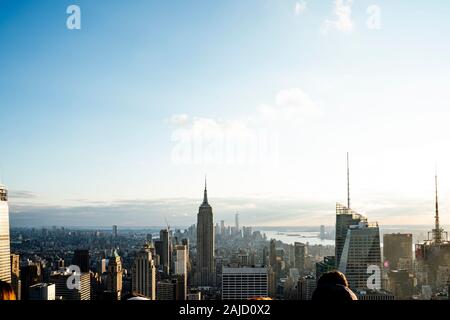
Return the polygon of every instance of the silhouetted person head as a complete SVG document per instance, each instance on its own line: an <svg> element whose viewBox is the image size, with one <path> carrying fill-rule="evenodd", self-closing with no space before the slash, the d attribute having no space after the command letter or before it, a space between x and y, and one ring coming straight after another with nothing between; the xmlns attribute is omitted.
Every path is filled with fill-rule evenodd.
<svg viewBox="0 0 450 320"><path fill-rule="evenodd" d="M312 300L319 301L327 301L331 302L338 301L349 301L358 300L356 296L351 289L348 288L348 282L345 276L342 272L337 271L334 271L323 274L318 281L316 290L313 292Z"/></svg>
<svg viewBox="0 0 450 320"><path fill-rule="evenodd" d="M0 300L16 300L16 296L11 285L9 283L2 281L0 281Z"/></svg>

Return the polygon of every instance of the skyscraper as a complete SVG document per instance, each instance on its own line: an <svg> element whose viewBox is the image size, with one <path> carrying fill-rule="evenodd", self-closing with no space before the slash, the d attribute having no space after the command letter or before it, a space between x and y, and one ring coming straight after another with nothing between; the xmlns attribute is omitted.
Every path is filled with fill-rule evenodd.
<svg viewBox="0 0 450 320"><path fill-rule="evenodd" d="M40 262L33 263L29 263L28 265L24 265L20 267L20 276L21 290L20 288L21 294L21 300L28 300L29 287L36 284L43 282L42 268Z"/></svg>
<svg viewBox="0 0 450 320"><path fill-rule="evenodd" d="M6 187L0 184L0 280L11 283L11 277L10 254L10 237L9 214L8 199L8 195Z"/></svg>
<svg viewBox="0 0 450 320"><path fill-rule="evenodd" d="M349 156L347 152L347 207L337 204L336 207L336 241L335 246L337 269L346 275L350 287L354 289L367 289L369 274L368 275L369 266L376 266L381 269L381 255L379 229L378 224L375 223L369 224L366 217L350 209L350 183Z"/></svg>
<svg viewBox="0 0 450 320"><path fill-rule="evenodd" d="M362 216L363 215L357 213L350 209L339 204L336 204L336 224L335 247L335 251L336 261L337 265L339 265L343 248L346 240L347 232L350 226L357 225L361 222L365 222L367 221L366 217Z"/></svg>
<svg viewBox="0 0 450 320"><path fill-rule="evenodd" d="M179 275L186 275L187 271L187 247L184 245L178 245L176 246L175 247L175 267L174 274Z"/></svg>
<svg viewBox="0 0 450 320"><path fill-rule="evenodd" d="M444 289L447 285L446 283L442 283L444 279L439 275L440 271L446 271L450 265L450 242L448 239L448 233L441 227L439 213L438 188L438 179L436 173L435 180L435 225L431 232L429 232L427 240L420 244L416 244L416 259L421 270L425 271L428 279L428 283L431 290L438 291L435 289Z"/></svg>
<svg viewBox="0 0 450 320"><path fill-rule="evenodd" d="M170 274L170 236L169 231L168 229L164 229L160 231L161 251L160 256L160 264L162 265L164 273L167 275Z"/></svg>
<svg viewBox="0 0 450 320"><path fill-rule="evenodd" d="M238 234L240 230L239 223L239 215L237 212L235 215L235 230L236 234Z"/></svg>
<svg viewBox="0 0 450 320"><path fill-rule="evenodd" d="M383 248L384 266L391 270L400 269L411 269L412 266L413 240L412 234L402 234L399 233L395 234L385 234L383 237Z"/></svg>
<svg viewBox="0 0 450 320"><path fill-rule="evenodd" d="M353 225L358 225L360 222L368 220L362 215L357 213L350 209L350 179L349 160L349 156L347 152L347 207L344 206L338 203L336 205L336 217L335 248L336 266L339 266L342 252L345 242L348 228Z"/></svg>
<svg viewBox="0 0 450 320"><path fill-rule="evenodd" d="M369 266L376 266L381 269L381 254L380 245L379 228L376 223L370 224L366 221L362 221L357 225L353 225L348 228L345 242L339 264L339 270L345 274L351 288L363 290L367 288L367 281L370 275L368 274Z"/></svg>
<svg viewBox="0 0 450 320"><path fill-rule="evenodd" d="M187 279L188 273L187 269L188 255L188 247L185 245L177 245L175 248L175 267L174 274L180 276L180 282L182 279L183 283L183 287L185 292L183 293L184 299L186 299L187 293Z"/></svg>
<svg viewBox="0 0 450 320"><path fill-rule="evenodd" d="M81 272L86 273L84 272L89 272L89 250L75 250L73 259L71 263L79 267Z"/></svg>
<svg viewBox="0 0 450 320"><path fill-rule="evenodd" d="M322 225L320 227L320 239L323 240L325 239L325 227L326 226Z"/></svg>
<svg viewBox="0 0 450 320"><path fill-rule="evenodd" d="M275 271L277 264L277 260L276 245L276 241L275 239L271 239L270 241L269 258L269 264L274 270Z"/></svg>
<svg viewBox="0 0 450 320"><path fill-rule="evenodd" d="M207 197L207 191L206 178L205 181L205 185L203 202L199 208L197 219L197 282L199 286L211 287L215 285L215 273L214 250L215 240L212 207L209 205Z"/></svg>
<svg viewBox="0 0 450 320"><path fill-rule="evenodd" d="M122 266L121 259L116 250L115 249L113 253L109 260L108 266L107 285L107 290L111 292L119 301L121 297L122 285Z"/></svg>
<svg viewBox="0 0 450 320"><path fill-rule="evenodd" d="M113 238L117 238L118 233L118 229L117 225L113 225L112 228L112 234Z"/></svg>
<svg viewBox="0 0 450 320"><path fill-rule="evenodd" d="M304 275L305 269L306 249L306 245L302 243L296 242L294 244L294 261L295 259L294 266L297 270L298 269L300 275Z"/></svg>
<svg viewBox="0 0 450 320"><path fill-rule="evenodd" d="M139 294L144 296L154 301L156 297L156 268L153 261L151 252L148 248L144 248L138 252L134 260L132 271L132 290L133 294Z"/></svg>
<svg viewBox="0 0 450 320"><path fill-rule="evenodd" d="M220 224L221 234L222 236L225 235L226 229L225 225L225 221L223 220L221 220Z"/></svg>

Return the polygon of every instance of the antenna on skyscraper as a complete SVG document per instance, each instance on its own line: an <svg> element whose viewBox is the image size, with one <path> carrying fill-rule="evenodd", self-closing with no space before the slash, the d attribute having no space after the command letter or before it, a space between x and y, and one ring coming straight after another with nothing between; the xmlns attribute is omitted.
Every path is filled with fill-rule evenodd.
<svg viewBox="0 0 450 320"><path fill-rule="evenodd" d="M169 226L168 221L166 217L165 219L166 224L167 228L167 231L171 230L170 229L170 224Z"/></svg>
<svg viewBox="0 0 450 320"><path fill-rule="evenodd" d="M350 177L349 160L349 152L347 152L347 208L350 209Z"/></svg>
<svg viewBox="0 0 450 320"><path fill-rule="evenodd" d="M207 176L205 173L205 182L204 195L203 204L206 204L204 205L208 204L207 195Z"/></svg>
<svg viewBox="0 0 450 320"><path fill-rule="evenodd" d="M434 238L435 242L439 243L441 240L441 232L439 218L439 212L438 193L438 182L437 167L436 165L435 172L435 236Z"/></svg>

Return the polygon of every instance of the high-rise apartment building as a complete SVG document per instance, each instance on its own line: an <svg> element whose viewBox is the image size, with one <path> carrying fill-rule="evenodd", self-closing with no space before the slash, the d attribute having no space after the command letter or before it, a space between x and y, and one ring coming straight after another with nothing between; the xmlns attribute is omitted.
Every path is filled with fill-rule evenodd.
<svg viewBox="0 0 450 320"><path fill-rule="evenodd" d="M267 267L246 267L238 268L226 267L224 266L222 270L222 300L244 300L254 298L269 297L269 279Z"/></svg>
<svg viewBox="0 0 450 320"><path fill-rule="evenodd" d="M303 275L305 271L306 250L306 245L302 243L296 242L294 244L294 267L298 270L300 275Z"/></svg>
<svg viewBox="0 0 450 320"><path fill-rule="evenodd" d="M216 279L214 255L215 237L214 233L213 214L212 207L209 205L207 197L207 191L206 180L205 185L203 202L199 208L197 219L197 282L198 286L207 287L212 287L215 285Z"/></svg>
<svg viewBox="0 0 450 320"><path fill-rule="evenodd" d="M9 216L8 195L7 188L3 185L0 184L0 280L6 282L11 283L11 277L10 254L10 233Z"/></svg>
<svg viewBox="0 0 450 320"><path fill-rule="evenodd" d="M115 249L113 253L109 260L108 266L107 285L107 290L113 294L119 301L121 297L122 287L122 278L123 274L122 265L121 259L116 250Z"/></svg>
<svg viewBox="0 0 450 320"><path fill-rule="evenodd" d="M148 248L144 248L138 252L134 260L132 271L132 290L133 294L137 294L142 295L152 300L156 300L156 268L153 261L151 252Z"/></svg>
<svg viewBox="0 0 450 320"><path fill-rule="evenodd" d="M400 269L411 269L412 265L413 255L413 238L412 234L402 234L398 233L396 234L385 234L383 237L383 255L384 265L391 270Z"/></svg>

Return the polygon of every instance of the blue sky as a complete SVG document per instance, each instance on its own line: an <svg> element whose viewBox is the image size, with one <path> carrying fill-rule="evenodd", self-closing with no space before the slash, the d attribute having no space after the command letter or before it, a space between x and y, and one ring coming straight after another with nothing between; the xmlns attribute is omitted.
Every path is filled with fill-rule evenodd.
<svg viewBox="0 0 450 320"><path fill-rule="evenodd" d="M217 219L230 220L236 210L240 212L243 222L268 225L288 225L333 224L335 201L345 201L345 153L350 150L352 157L352 195L354 206L381 223L402 223L406 217L414 216L414 223L432 223L433 174L436 161L439 167L444 222L450 223L447 204L450 187L449 153L446 149L448 133L449 44L444 35L450 31L450 4L445 1L323 1L257 0L235 1L0 1L0 134L2 138L0 165L3 181L11 191L12 222L63 224L74 211L83 218L66 223L83 225L138 224L164 224L164 215L183 224L193 223L202 193L203 174L208 173L211 199ZM253 162L181 161L174 160L174 151L180 144L179 137L196 137L196 131L208 136L230 136L239 140L266 130L276 141L276 166L267 162L268 154L261 155ZM68 30L66 9L71 3L81 7L81 30ZM377 5L381 10L381 28L373 31L367 27L367 7ZM297 2L305 8L296 13Z"/></svg>

